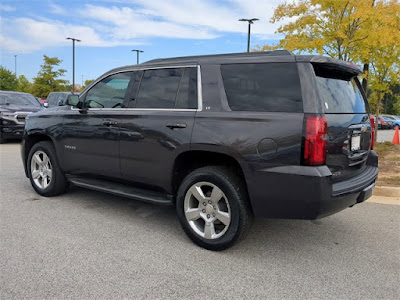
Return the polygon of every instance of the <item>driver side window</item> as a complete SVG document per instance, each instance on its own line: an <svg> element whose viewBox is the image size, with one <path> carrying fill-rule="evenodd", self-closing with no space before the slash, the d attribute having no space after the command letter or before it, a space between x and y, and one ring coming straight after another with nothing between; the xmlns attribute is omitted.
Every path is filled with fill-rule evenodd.
<svg viewBox="0 0 400 300"><path fill-rule="evenodd" d="M87 93L85 99L85 106L88 108L120 108L124 107L123 103L130 80L132 76L132 72L125 72L112 75L102 80L92 87Z"/></svg>

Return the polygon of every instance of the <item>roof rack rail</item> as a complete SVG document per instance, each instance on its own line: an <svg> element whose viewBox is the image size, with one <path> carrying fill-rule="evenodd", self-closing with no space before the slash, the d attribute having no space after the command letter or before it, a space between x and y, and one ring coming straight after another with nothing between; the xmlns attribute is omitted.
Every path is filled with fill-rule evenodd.
<svg viewBox="0 0 400 300"><path fill-rule="evenodd" d="M206 55L190 56L177 57L169 58L162 58L150 60L143 63L141 64L151 64L165 62L171 62L177 60L194 60L198 59L217 58L222 58L226 57L226 58L239 56L243 57L262 56L275 56L294 55L291 51L285 50L274 50L274 51L252 52L237 53L219 54Z"/></svg>

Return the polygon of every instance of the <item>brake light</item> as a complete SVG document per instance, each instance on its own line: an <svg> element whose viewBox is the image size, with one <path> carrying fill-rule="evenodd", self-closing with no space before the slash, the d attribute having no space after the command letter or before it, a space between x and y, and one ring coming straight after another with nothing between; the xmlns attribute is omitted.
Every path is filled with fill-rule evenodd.
<svg viewBox="0 0 400 300"><path fill-rule="evenodd" d="M372 115L370 115L371 131L371 148L370 148L372 151L374 144L375 128L374 116Z"/></svg>
<svg viewBox="0 0 400 300"><path fill-rule="evenodd" d="M315 166L324 165L326 161L327 141L327 121L325 116L308 116L306 119L306 132L305 137L304 152L303 161L305 165Z"/></svg>

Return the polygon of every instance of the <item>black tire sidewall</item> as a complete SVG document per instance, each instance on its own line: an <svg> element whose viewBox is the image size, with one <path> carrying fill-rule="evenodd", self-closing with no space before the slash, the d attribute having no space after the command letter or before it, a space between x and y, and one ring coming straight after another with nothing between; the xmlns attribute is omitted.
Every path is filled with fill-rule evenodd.
<svg viewBox="0 0 400 300"><path fill-rule="evenodd" d="M242 219L242 213L239 201L240 195L228 178L222 173L209 170L199 170L193 172L186 177L179 188L177 196L176 207L179 220L186 234L198 245L207 249L214 250L222 250L227 248L236 242L240 235L240 231ZM221 189L225 195L228 201L230 207L231 219L228 229L223 236L217 239L212 239L212 240L203 238L196 233L190 226L186 218L184 211L184 199L189 188L194 184L201 181L209 182L215 185Z"/></svg>

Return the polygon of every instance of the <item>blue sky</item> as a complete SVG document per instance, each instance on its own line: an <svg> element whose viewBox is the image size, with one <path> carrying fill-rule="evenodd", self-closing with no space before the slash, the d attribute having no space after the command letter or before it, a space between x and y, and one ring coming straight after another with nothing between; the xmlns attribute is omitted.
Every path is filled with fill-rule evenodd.
<svg viewBox="0 0 400 300"><path fill-rule="evenodd" d="M42 0L0 0L0 65L14 72L14 55L17 55L17 75L23 74L30 80L35 77L43 61L43 54L60 58L64 62L59 66L67 70L66 79L72 81L72 42L65 38L70 36L83 40L76 44L76 64L75 81L80 84L82 80L93 79L112 68L136 63L136 55L130 49L139 49L144 51L140 56L140 62L156 58L219 53L242 52L247 48L247 23L239 22L238 18L260 18L252 27L251 46L276 43L281 37L274 33L279 25L268 23L274 9L284 0L218 0L99 0L95 1L77 0L52 1Z"/></svg>

